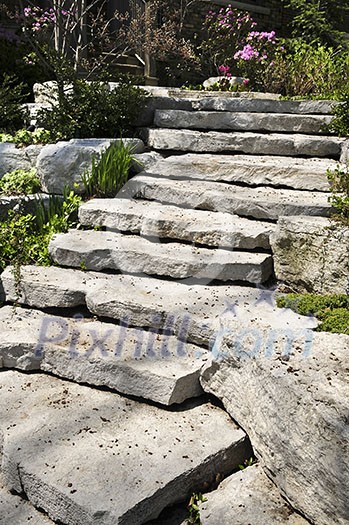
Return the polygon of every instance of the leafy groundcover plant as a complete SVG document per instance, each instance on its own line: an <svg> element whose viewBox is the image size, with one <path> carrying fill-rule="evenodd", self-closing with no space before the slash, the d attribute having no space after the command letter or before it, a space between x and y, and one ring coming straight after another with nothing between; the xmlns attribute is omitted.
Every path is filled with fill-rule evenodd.
<svg viewBox="0 0 349 525"><path fill-rule="evenodd" d="M345 294L320 295L316 294L299 294L293 293L277 298L277 305L281 308L289 308L302 315L313 315L321 321L315 331L323 331L327 332L349 334L349 296Z"/></svg>
<svg viewBox="0 0 349 525"><path fill-rule="evenodd" d="M37 193L41 190L41 184L36 172L35 167L30 170L18 169L11 172L6 173L0 180L0 195L11 196L25 195Z"/></svg>

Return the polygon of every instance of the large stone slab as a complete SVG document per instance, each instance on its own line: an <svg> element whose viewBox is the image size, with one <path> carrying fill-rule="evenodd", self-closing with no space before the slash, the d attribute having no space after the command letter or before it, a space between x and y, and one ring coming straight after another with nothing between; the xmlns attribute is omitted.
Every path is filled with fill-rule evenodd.
<svg viewBox="0 0 349 525"><path fill-rule="evenodd" d="M217 338L227 334L227 330L236 330L239 334L245 323L255 322L259 326L287 330L291 325L294 330L305 330L316 327L317 323L313 318L300 316L289 310L277 308L273 297L273 291L258 287L249 287L225 285L212 285L193 284L128 275L109 275L97 274L96 279L89 280L90 272L59 268L29 267L22 267L21 286L22 293L19 302L41 308L43 304L50 304L53 308L56 295L58 308L63 304L67 308L71 307L68 300L70 296L71 306L76 306L76 300L73 294L75 286L73 276L83 279L86 287L82 289L81 299L93 315L112 318L130 326L147 327L158 333L174 334L183 342L191 342L212 348ZM7 292L6 300L14 301L11 295L14 285L14 279L10 267L3 274ZM30 294L32 280L36 282L36 293ZM64 304L60 302L64 286L67 292Z"/></svg>
<svg viewBox="0 0 349 525"><path fill-rule="evenodd" d="M138 198L152 200L168 204L221 212L230 213L251 218L277 220L280 215L307 215L326 216L330 214L331 207L328 201L329 193L321 192L314 192L264 187L253 188L230 184L210 182L195 180L169 180L159 177L151 177L143 174L137 176L130 180L120 192L118 197L127 198Z"/></svg>
<svg viewBox="0 0 349 525"><path fill-rule="evenodd" d="M243 341L232 334L229 342L220 341L220 359L207 366L202 375L202 384L205 390L217 396L231 415L247 432L251 440L255 453L274 482L295 509L301 512L310 522L319 525L337 524L344 525L348 523L349 508L346 488L349 482L349 444L348 421L349 400L348 367L349 337L344 335L321 333L314 333L307 346L298 344L297 340L269 348L268 339L262 339L263 332L256 330L252 323Z"/></svg>
<svg viewBox="0 0 349 525"><path fill-rule="evenodd" d="M299 216L301 217L281 217L271 240L274 258L275 272L278 279L292 286L295 290L319 293L349 293L349 227L345 227L340 224L325 218Z"/></svg>
<svg viewBox="0 0 349 525"><path fill-rule="evenodd" d="M200 111L196 112L180 110L156 110L154 121L155 126L162 128L187 129L210 130L255 131L261 131L295 133L325 134L323 130L324 126L330 124L332 117L321 115L297 115L278 113L225 112L217 111Z"/></svg>
<svg viewBox="0 0 349 525"><path fill-rule="evenodd" d="M37 172L44 190L48 193L58 194L62 194L66 185L78 191L82 191L81 177L85 170L91 168L92 160L93 156L99 158L102 152L113 142L121 140L119 139L73 139L67 142L59 142L55 144L51 144L43 147L37 160ZM125 145L132 146L134 153L141 153L144 149L144 145L142 141L138 139L127 139L122 139L122 141Z"/></svg>
<svg viewBox="0 0 349 525"><path fill-rule="evenodd" d="M155 149L177 151L206 152L239 152L251 154L258 154L290 156L334 157L339 159L341 152L341 144L345 140L337 137L304 135L300 134L292 135L272 133L268 134L247 132L222 132L214 131L204 132L193 130L159 129L150 129L144 129L142 135L147 145Z"/></svg>
<svg viewBox="0 0 349 525"><path fill-rule="evenodd" d="M117 270L121 272L128 273L164 276L181 279L190 278L210 280L214 279L236 281L245 281L253 283L264 283L272 274L272 260L269 254L243 252L218 249L213 250L175 243L157 243L138 236L118 234L113 232L72 230L67 233L57 234L53 237L49 245L49 252L54 262L60 265L97 271L108 270Z"/></svg>
<svg viewBox="0 0 349 525"><path fill-rule="evenodd" d="M6 306L0 309L0 329L2 335L0 345L0 367L24 370L42 370L76 382L106 387L124 394L151 400L164 405L179 403L202 394L199 378L200 371L207 358L207 353L198 347L179 341L174 336L129 328L125 317L121 326L101 322L80 316L72 318L49 315L40 311Z"/></svg>
<svg viewBox="0 0 349 525"><path fill-rule="evenodd" d="M99 522L105 525L139 525L157 516L169 504L188 497L193 490L200 490L204 483L213 481L217 474L227 474L251 453L244 432L238 428L222 410L209 404L188 406L187 410L167 411L120 397L116 394L97 390L39 374L28 376L12 371L0 373L1 400L2 468L6 485L11 490L24 493L32 504L44 510L54 521L77 525L91 525Z"/></svg>
<svg viewBox="0 0 349 525"><path fill-rule="evenodd" d="M174 179L195 179L207 181L219 181L233 183L241 183L253 186L258 185L266 185L276 187L287 187L300 190L330 191L326 173L327 169L335 169L338 163L330 159L308 158L310 159L260 155L230 155L190 154L172 155L145 169L148 174Z"/></svg>
<svg viewBox="0 0 349 525"><path fill-rule="evenodd" d="M0 525L20 525L28 523L31 525L55 525L47 516L41 512L39 512L27 501L16 495L12 494L5 488L0 479Z"/></svg>
<svg viewBox="0 0 349 525"><path fill-rule="evenodd" d="M193 104L194 109L208 111L248 112L261 113L284 113L308 115L313 114L327 115L332 113L332 107L339 103L331 100L305 100L301 101L257 99L250 100L242 98L212 97L201 99Z"/></svg>
<svg viewBox="0 0 349 525"><path fill-rule="evenodd" d="M20 279L15 278L13 267L7 267L1 275L1 279L4 291L6 301L24 304L41 308L73 308L85 304L85 296L87 290L93 290L95 285L101 286L101 280L103 283L107 276L96 274L92 272L84 272L72 269L70 270L54 267L40 267L27 265L20 268Z"/></svg>
<svg viewBox="0 0 349 525"><path fill-rule="evenodd" d="M92 199L79 207L79 217L81 224L88 226L101 226L122 231L126 231L157 238L168 238L194 242L198 244L224 248L249 249L260 248L269 249L269 236L274 229L274 224L253 221L226 213L195 210L160 204L156 202L119 199Z"/></svg>
<svg viewBox="0 0 349 525"><path fill-rule="evenodd" d="M266 525L306 525L310 523L291 509L280 495L277 489L267 477L259 465L254 465L228 477L212 492L204 495L207 500L199 505L202 525L232 524L237 525L247 525L251 524Z"/></svg>
<svg viewBox="0 0 349 525"><path fill-rule="evenodd" d="M36 164L37 158L43 146L33 145L23 148L17 148L14 143L3 142L5 143L0 142L0 178L6 173L18 169L31 170Z"/></svg>

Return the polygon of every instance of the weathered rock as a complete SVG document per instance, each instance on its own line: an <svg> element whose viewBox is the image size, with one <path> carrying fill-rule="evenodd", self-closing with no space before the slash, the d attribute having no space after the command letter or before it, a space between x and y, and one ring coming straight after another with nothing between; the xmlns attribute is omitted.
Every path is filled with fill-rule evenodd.
<svg viewBox="0 0 349 525"><path fill-rule="evenodd" d="M10 490L24 493L32 504L44 510L54 521L79 525L91 525L100 522L104 525L137 525L155 517L169 504L188 497L193 490L198 490L206 482L212 481L218 473L227 474L251 453L244 432L238 428L221 409L208 404L177 411L167 411L123 398L113 393L104 392L42 375L26 376L13 371L0 373L2 416L0 425L3 445L2 468L6 485Z"/></svg>
<svg viewBox="0 0 349 525"><path fill-rule="evenodd" d="M37 211L37 207L39 203L42 203L44 206L49 204L49 196L41 193L42 194L35 194L23 196L10 196L8 197L0 195L0 220L6 220L9 211L13 210L22 214L31 214L35 215Z"/></svg>
<svg viewBox="0 0 349 525"><path fill-rule="evenodd" d="M59 265L79 268L83 266L87 269L96 271L109 270L116 270L127 273L166 276L182 279L191 278L212 280L217 279L225 281L245 281L253 283L263 283L269 278L272 272L272 261L269 254L241 252L218 249L213 250L175 243L162 244L153 242L139 236L123 235L113 232L72 230L68 233L55 235L50 242L49 251L52 258Z"/></svg>
<svg viewBox="0 0 349 525"><path fill-rule="evenodd" d="M237 77L233 76L229 78L224 76L220 76L216 77L211 77L207 79L203 82L203 87L207 89L209 89L213 87L217 84L223 81L226 82L232 86L241 85L243 84L244 78L242 77Z"/></svg>
<svg viewBox="0 0 349 525"><path fill-rule="evenodd" d="M342 145L342 151L341 155L340 160L342 163L348 163L349 161L349 140L346 140Z"/></svg>
<svg viewBox="0 0 349 525"><path fill-rule="evenodd" d="M30 523L30 525L54 525L54 523L46 516L43 513L39 512L27 501L16 495L12 494L4 487L0 480L0 525L21 525L26 523Z"/></svg>
<svg viewBox="0 0 349 525"><path fill-rule="evenodd" d="M34 167L35 167L38 155L44 146L34 145L23 148L16 148L15 144L6 142L2 143L0 141L0 178L6 173L10 172L17 169L22 169L29 170Z"/></svg>
<svg viewBox="0 0 349 525"><path fill-rule="evenodd" d="M340 224L324 218L299 216L301 217L280 217L277 228L271 239L276 275L278 279L287 283L297 290L319 293L349 293L349 227L345 227Z"/></svg>
<svg viewBox="0 0 349 525"><path fill-rule="evenodd" d="M72 318L49 315L37 310L29 310L7 306L0 309L0 328L2 336L0 344L0 355L2 368L16 368L22 370L43 370L76 382L106 387L128 395L148 399L164 405L179 403L202 394L199 378L200 371L207 358L206 352L198 347L178 341L175 336L128 328L126 316L123 326L113 325L79 317Z"/></svg>
<svg viewBox="0 0 349 525"><path fill-rule="evenodd" d="M100 287L105 282L106 276L93 273L76 270L69 270L52 266L50 267L29 266L21 266L19 280L15 277L13 267L7 267L1 275L1 279L6 301L19 303L40 308L71 308L85 304L85 297L87 290L93 290L96 284Z"/></svg>
<svg viewBox="0 0 349 525"><path fill-rule="evenodd" d="M283 346L270 346L270 330L265 331L264 338L252 323L247 330L243 341L232 334L229 342L220 344L220 360L208 365L202 376L202 384L205 390L218 397L233 418L245 429L251 440L255 453L277 486L295 509L299 511L312 523L319 525L347 525L349 510L346 486L349 482L349 458L348 419L349 401L348 368L349 336L314 332L306 345L299 345L297 339L286 337Z"/></svg>
<svg viewBox="0 0 349 525"><path fill-rule="evenodd" d="M270 113L229 112L201 111L197 112L178 110L156 110L154 124L161 128L188 129L213 130L254 131L264 131L296 133L321 134L324 126L330 123L332 117L321 115L300 115L296 114Z"/></svg>
<svg viewBox="0 0 349 525"><path fill-rule="evenodd" d="M151 170L154 165L159 161L163 159L163 157L160 153L153 151L149 152L143 153L133 155L132 168L133 173L139 173L145 171Z"/></svg>
<svg viewBox="0 0 349 525"><path fill-rule="evenodd" d="M269 249L269 236L274 229L274 225L257 221L253 221L226 213L202 211L163 205L155 202L145 201L137 201L125 199L93 199L83 204L79 209L79 217L81 224L88 226L102 226L112 229L131 232L152 237L178 239L216 247L249 249L260 248Z"/></svg>
<svg viewBox="0 0 349 525"><path fill-rule="evenodd" d="M268 134L245 132L220 132L214 131L204 132L193 130L157 129L143 129L143 137L148 146L160 150L168 150L202 152L240 152L252 154L265 154L269 155L331 157L339 158L341 153L341 145L345 139L326 136L319 137L310 135L292 135L272 133Z"/></svg>
<svg viewBox="0 0 349 525"><path fill-rule="evenodd" d="M274 156L194 154L172 155L165 159L161 160L149 168L144 169L150 175L160 176L172 179L196 179L208 181L220 181L234 183L243 183L249 185L265 185L287 187L295 189L304 190L329 191L329 186L326 174L327 168L335 169L338 163L329 159L311 158L310 159Z"/></svg>
<svg viewBox="0 0 349 525"><path fill-rule="evenodd" d="M49 193L59 194L63 194L65 186L74 187L74 183L80 185L76 190L82 189L81 178L85 170L91 168L92 156L100 157L103 150L107 149L112 142L118 141L121 139L74 139L67 142L60 142L43 147L37 161L37 171L44 190ZM132 146L134 153L141 153L144 148L143 142L138 139L122 139L123 143L127 145Z"/></svg>
<svg viewBox="0 0 349 525"><path fill-rule="evenodd" d="M310 523L293 511L281 497L277 489L264 473L260 465L254 465L234 474L223 481L215 491L204 495L207 500L199 505L201 525L233 524L238 525L248 525L252 524L265 525L306 525Z"/></svg>
<svg viewBox="0 0 349 525"><path fill-rule="evenodd" d="M248 112L261 113L279 113L302 114L306 115L313 114L327 115L332 113L332 107L337 104L335 101L317 100L294 101L286 100L259 99L234 98L223 97L216 97L204 98L192 104L194 109L208 111Z"/></svg>
<svg viewBox="0 0 349 525"><path fill-rule="evenodd" d="M231 213L236 215L261 219L270 219L274 220L283 215L314 215L325 216L329 215L331 207L328 201L329 194L324 192L314 192L285 189L278 189L267 187L242 187L238 185L192 180L170 180L159 177L152 177L140 174L131 179L119 193L120 198L139 198L153 200L163 203L200 209Z"/></svg>

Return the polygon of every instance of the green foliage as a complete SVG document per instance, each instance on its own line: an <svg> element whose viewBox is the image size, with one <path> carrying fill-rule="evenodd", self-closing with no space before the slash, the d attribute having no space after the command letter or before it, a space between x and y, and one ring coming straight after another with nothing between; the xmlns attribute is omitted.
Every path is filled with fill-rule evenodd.
<svg viewBox="0 0 349 525"><path fill-rule="evenodd" d="M37 176L36 170L37 169L33 168L29 171L22 169L18 169L11 172L5 174L0 180L0 193L7 196L18 195L26 195L40 192L41 184L39 179Z"/></svg>
<svg viewBox="0 0 349 525"><path fill-rule="evenodd" d="M44 109L39 112L38 119L45 124L45 128L49 129L54 140L68 140L74 138L101 138L122 136L133 132L133 124L144 105L147 94L143 90L124 81L111 91L108 85L99 81L87 82L83 80L74 80L71 89L65 89L59 85L58 102L48 109Z"/></svg>
<svg viewBox="0 0 349 525"><path fill-rule="evenodd" d="M51 133L47 130L43 128L37 128L33 131L29 131L25 129L21 129L17 131L12 135L8 133L0 133L0 142L10 142L15 143L18 147L22 147L31 145L42 144L47 144L52 142Z"/></svg>
<svg viewBox="0 0 349 525"><path fill-rule="evenodd" d="M327 172L327 176L330 183L331 193L329 201L336 212L333 217L349 224L349 165L348 163L344 165L338 165L334 170L328 169Z"/></svg>
<svg viewBox="0 0 349 525"><path fill-rule="evenodd" d="M272 64L264 69L261 76L263 85L268 91L277 92L290 97L298 96L303 97L336 99L340 98L342 91L349 88L349 54L336 51L332 48L319 44L310 45L299 39L284 41L284 50L279 50L275 55Z"/></svg>
<svg viewBox="0 0 349 525"><path fill-rule="evenodd" d="M292 22L293 32L293 37L299 37L303 40L309 43L318 43L336 47L344 42L343 37L345 24L344 21L349 9L348 5L341 0L288 0L288 5L294 14Z"/></svg>
<svg viewBox="0 0 349 525"><path fill-rule="evenodd" d="M73 191L66 190L63 200L57 197L52 197L48 205L39 200L35 214L21 215L13 211L9 212L7 220L0 223L0 272L9 264L14 265L16 273L18 276L21 265L27 264L50 265L51 261L48 251L48 245L53 234L60 232L65 232L76 224L77 216L77 210L81 200Z"/></svg>
<svg viewBox="0 0 349 525"><path fill-rule="evenodd" d="M192 525L199 525L201 524L200 515L200 511L198 503L204 502L208 500L200 493L193 493L193 494L188 505L189 516L188 523Z"/></svg>
<svg viewBox="0 0 349 525"><path fill-rule="evenodd" d="M342 98L340 97L341 104L333 108L333 112L334 116L329 126L329 130L335 133L339 136L349 136L349 82L347 82L345 91L343 90Z"/></svg>
<svg viewBox="0 0 349 525"><path fill-rule="evenodd" d="M294 311L302 315L313 315L318 318L321 322L316 330L328 332L349 334L349 296L344 294L319 295L315 294L288 294L288 295L277 298L277 306L281 308L290 308Z"/></svg>
<svg viewBox="0 0 349 525"><path fill-rule="evenodd" d="M90 170L86 170L82 176L82 182L84 186L86 196L91 197L115 197L118 192L127 181L131 165L133 159L132 154L132 148L126 145L121 141L115 141L102 153L99 161L95 155L92 159L92 166Z"/></svg>
<svg viewBox="0 0 349 525"><path fill-rule="evenodd" d="M256 463L256 459L254 457L250 457L250 458L244 461L244 463L239 465L239 469L242 470L246 469L246 468L251 466Z"/></svg>
<svg viewBox="0 0 349 525"><path fill-rule="evenodd" d="M20 83L18 84L15 76L5 75L1 84L0 85L0 113L1 117L0 122L0 132L7 132L12 133L25 125L28 117L27 111L22 107L25 97L23 94L24 85Z"/></svg>

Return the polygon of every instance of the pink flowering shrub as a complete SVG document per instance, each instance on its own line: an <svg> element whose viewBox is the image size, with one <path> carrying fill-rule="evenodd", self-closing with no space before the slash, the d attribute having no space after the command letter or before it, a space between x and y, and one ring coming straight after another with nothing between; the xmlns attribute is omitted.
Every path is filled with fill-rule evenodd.
<svg viewBox="0 0 349 525"><path fill-rule="evenodd" d="M256 23L248 13L239 11L229 6L222 8L217 11L210 10L206 16L205 25L207 38L202 47L215 69L226 77L228 71L230 75L246 77L255 87L262 83L261 79L263 70L271 64L278 49L275 31L256 31Z"/></svg>

